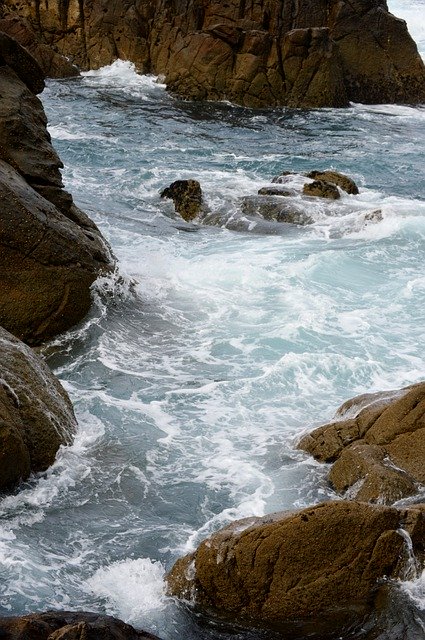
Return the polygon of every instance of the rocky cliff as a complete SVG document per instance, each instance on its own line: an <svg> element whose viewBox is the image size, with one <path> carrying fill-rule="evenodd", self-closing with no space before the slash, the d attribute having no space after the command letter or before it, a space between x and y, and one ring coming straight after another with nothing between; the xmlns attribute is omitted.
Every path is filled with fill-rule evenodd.
<svg viewBox="0 0 425 640"><path fill-rule="evenodd" d="M37 96L44 88L43 73L34 58L12 38L0 31L0 324L13 334L31 344L37 344L67 329L81 320L91 307L90 287L98 275L113 270L113 261L108 247L94 223L76 207L70 194L64 190L60 171L62 164L52 145L46 126L47 120L41 103Z"/></svg>
<svg viewBox="0 0 425 640"><path fill-rule="evenodd" d="M246 106L257 107L284 105L299 107L345 106L349 101L369 103L410 103L425 102L425 68L403 21L390 14L385 0L168 0L53 0L49 2L22 0L4 0L1 17L6 18L17 12L36 31L40 42L69 57L82 68L97 68L119 58L134 61L140 71L162 74L171 90L187 98L217 100L226 99Z"/></svg>

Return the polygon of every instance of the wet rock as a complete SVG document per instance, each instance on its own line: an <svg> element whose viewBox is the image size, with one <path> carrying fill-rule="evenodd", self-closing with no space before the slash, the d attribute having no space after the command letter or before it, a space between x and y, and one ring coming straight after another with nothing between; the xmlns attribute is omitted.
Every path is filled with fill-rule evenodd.
<svg viewBox="0 0 425 640"><path fill-rule="evenodd" d="M39 41L36 33L31 26L29 21L16 15L10 15L0 20L0 31L12 37L23 47L28 50L31 55L37 62L45 76L52 78L60 78L71 77L79 75L78 67L73 64L64 56L56 52L51 46Z"/></svg>
<svg viewBox="0 0 425 640"><path fill-rule="evenodd" d="M313 220L306 211L306 207L303 204L294 202L288 202L280 196L269 195L271 196L260 195L262 196L248 196L242 199L241 204L241 209L243 214L260 216L266 220L274 220L278 222L299 225L306 225L311 224Z"/></svg>
<svg viewBox="0 0 425 640"><path fill-rule="evenodd" d="M286 105L293 107L339 107L348 105L350 101L368 103L425 103L425 68L416 46L408 34L405 23L390 14L385 0L331 3L327 0L271 0L265 3L242 3L238 0L202 3L192 0L175 3L119 0L84 3L77 0L27 3L18 3L14 0L3 0L0 17L15 13L29 21L40 42L69 57L82 68L95 68L111 63L118 58L132 60L140 71L164 75L169 89L185 97L196 99L225 99L250 107Z"/></svg>
<svg viewBox="0 0 425 640"><path fill-rule="evenodd" d="M44 613L35 613L19 617L0 617L0 634L3 640L159 640L156 636L134 628L118 619L109 616L84 612L51 611Z"/></svg>
<svg viewBox="0 0 425 640"><path fill-rule="evenodd" d="M284 196L288 197L291 196L296 195L296 191L294 190L285 189L281 187L263 187L258 190L258 195L273 196Z"/></svg>
<svg viewBox="0 0 425 640"><path fill-rule="evenodd" d="M319 171L315 170L306 174L307 177L316 180L322 180L326 182L331 183L338 186L349 194L356 195L360 193L356 184L352 179L345 175L334 171Z"/></svg>
<svg viewBox="0 0 425 640"><path fill-rule="evenodd" d="M0 56L5 62L0 67L0 275L0 324L20 338L32 344L37 344L76 324L85 316L91 305L90 287L98 275L110 272L114 265L109 248L95 225L73 202L71 195L64 190L60 171L62 164L52 145L46 126L47 120L41 103L35 94L44 87L43 75L38 65L28 52L10 37L0 33Z"/></svg>
<svg viewBox="0 0 425 640"><path fill-rule="evenodd" d="M316 180L310 183L306 183L303 188L303 194L305 195L329 199L335 200L340 198L340 194L337 187L333 184L322 180Z"/></svg>
<svg viewBox="0 0 425 640"><path fill-rule="evenodd" d="M423 560L425 524L424 506L398 510L394 508L355 502L338 501L325 503L300 511L238 521L216 533L202 543L194 553L178 560L167 577L169 594L191 601L200 610L249 626L271 627L292 637L326 637L334 633L340 636L358 629L373 613L383 588L384 578L405 575L406 567L411 565L408 537L419 561Z"/></svg>
<svg viewBox="0 0 425 640"><path fill-rule="evenodd" d="M195 180L177 180L161 192L161 198L168 198L173 200L174 205L176 212L180 214L186 221L190 221L199 216L203 209L203 201L202 190L199 182Z"/></svg>
<svg viewBox="0 0 425 640"><path fill-rule="evenodd" d="M76 428L76 422L71 403L65 391L41 359L27 346L0 327L0 355L2 364L0 378L0 490L8 488L33 472L43 471L52 464L60 445L70 444Z"/></svg>
<svg viewBox="0 0 425 640"><path fill-rule="evenodd" d="M329 476L330 481L337 491L341 493L348 492L348 496L358 499L389 504L415 493L418 485L425 483L425 466L423 462L425 458L425 383L420 383L400 390L359 396L347 402L337 411L336 420L315 430L301 439L298 447L313 455L318 461L334 463Z"/></svg>

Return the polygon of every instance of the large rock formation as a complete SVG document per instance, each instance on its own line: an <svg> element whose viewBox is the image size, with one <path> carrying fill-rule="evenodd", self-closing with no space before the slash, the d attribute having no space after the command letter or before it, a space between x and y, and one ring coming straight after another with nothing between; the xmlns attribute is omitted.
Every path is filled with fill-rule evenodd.
<svg viewBox="0 0 425 640"><path fill-rule="evenodd" d="M119 58L133 60L140 71L163 74L170 89L188 98L201 99L226 99L251 107L286 105L294 107L345 106L350 101L370 103L389 102L425 102L425 68L403 21L390 14L385 0L230 0L226 2L201 0L157 1L139 0L53 0L48 3L25 0L3 0L3 16L16 11L31 24L40 41L51 46L84 68L97 68Z"/></svg>
<svg viewBox="0 0 425 640"><path fill-rule="evenodd" d="M377 607L383 593L385 578L404 576L414 577L411 548L423 561L425 525L425 505L404 510L361 503L337 501L326 503L300 511L238 521L216 533L202 543L194 553L177 561L167 578L169 594L190 601L203 611L250 626L268 626L284 632L286 637L328 637L332 632L347 638Z"/></svg>
<svg viewBox="0 0 425 640"><path fill-rule="evenodd" d="M84 612L53 611L44 613L36 613L20 617L0 617L0 635L3 640L159 640L156 636L134 628L118 619L108 616Z"/></svg>
<svg viewBox="0 0 425 640"><path fill-rule="evenodd" d="M41 102L36 96L44 87L43 73L32 56L13 39L0 32L0 300L0 324L17 336L31 344L39 343L68 328L82 319L91 306L90 287L99 274L108 272L114 267L110 251L94 223L74 205L71 195L64 190L60 170L63 165L53 148L46 126L47 121Z"/></svg>
<svg viewBox="0 0 425 640"><path fill-rule="evenodd" d="M401 390L362 395L346 402L338 410L334 421L318 428L301 439L299 447L308 452L321 462L334 463L329 474L329 480L337 491L350 497L360 500L390 504L417 491L417 486L425 484L425 383L420 383Z"/></svg>
<svg viewBox="0 0 425 640"><path fill-rule="evenodd" d="M0 327L0 358L1 362L0 385L0 490L10 487L21 479L27 478L30 473L44 470L53 463L58 449L63 444L69 444L76 429L76 422L70 400L60 384L40 358L27 346Z"/></svg>

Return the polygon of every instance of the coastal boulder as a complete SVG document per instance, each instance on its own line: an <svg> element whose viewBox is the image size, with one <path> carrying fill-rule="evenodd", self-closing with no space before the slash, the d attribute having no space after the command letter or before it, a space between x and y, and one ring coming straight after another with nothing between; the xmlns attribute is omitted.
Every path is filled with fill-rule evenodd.
<svg viewBox="0 0 425 640"><path fill-rule="evenodd" d="M315 180L310 183L306 183L303 188L303 194L309 196L317 197L335 200L340 198L340 194L336 185L331 183L324 180Z"/></svg>
<svg viewBox="0 0 425 640"><path fill-rule="evenodd" d="M74 205L71 195L64 190L60 171L62 164L52 145L46 126L47 120L41 103L35 94L44 88L43 73L31 55L9 36L0 33L0 56L4 62L0 69L0 324L20 338L31 344L37 344L71 327L82 319L91 306L91 285L98 276L112 271L114 264L109 248L94 223Z"/></svg>
<svg viewBox="0 0 425 640"><path fill-rule="evenodd" d="M202 191L199 181L192 180L178 180L174 182L168 187L161 192L161 198L167 198L173 200L175 210L185 221L190 221L199 216L203 209L203 198Z"/></svg>
<svg viewBox="0 0 425 640"><path fill-rule="evenodd" d="M0 617L0 635L3 640L160 640L155 636L142 630L138 630L116 618L109 616L78 611L74 612L62 611L51 611L44 613L35 613L19 617Z"/></svg>
<svg viewBox="0 0 425 640"><path fill-rule="evenodd" d="M200 610L247 626L270 627L294 637L312 637L335 633L339 636L357 629L373 612L383 591L386 578L404 576L411 565L410 545L420 562L423 558L425 526L425 505L402 510L356 502L337 501L325 503L300 511L279 513L264 517L237 521L214 534L202 543L195 552L178 560L166 578L169 594L188 600Z"/></svg>
<svg viewBox="0 0 425 640"><path fill-rule="evenodd" d="M41 359L36 355L32 349L0 327L0 356L2 364L0 378L0 490L10 487L26 477L32 472L43 471L53 463L59 447L70 443L77 426L71 403L65 391Z"/></svg>
<svg viewBox="0 0 425 640"><path fill-rule="evenodd" d="M312 455L321 462L334 463L328 476L332 486L340 493L359 500L389 504L415 493L419 485L425 484L425 383L421 382L400 390L362 395L348 401L339 408L333 421L316 429L302 438L298 446Z"/></svg>

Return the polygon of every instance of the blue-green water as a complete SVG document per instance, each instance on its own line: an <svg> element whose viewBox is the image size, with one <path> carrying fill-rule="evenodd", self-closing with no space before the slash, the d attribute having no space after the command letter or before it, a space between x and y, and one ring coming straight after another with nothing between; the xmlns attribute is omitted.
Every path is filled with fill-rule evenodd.
<svg viewBox="0 0 425 640"><path fill-rule="evenodd" d="M81 427L73 446L61 452L54 467L0 502L0 610L8 614L59 607L106 611L168 639L229 638L229 632L200 625L163 594L163 574L180 555L194 548L203 537L235 518L312 504L334 496L325 481L326 469L295 449L299 435L330 418L341 402L361 392L400 387L424 379L423 347L425 335L425 196L424 181L425 107L352 105L348 110L300 111L296 110L252 111L225 104L194 104L172 98L155 79L137 76L128 63L121 62L76 80L50 82L42 97L48 115L52 138L65 164L64 180L79 205L98 223L118 258L121 279L100 281L94 292L96 303L88 321L44 349L46 357L71 394ZM177 178L199 179L210 207L241 218L239 197L253 194L283 170L302 171L331 168L350 174L360 186L360 196L345 196L337 203L308 205L315 224L289 232L282 227L254 227L239 233L228 229L186 224L173 213L172 204L159 198L159 191ZM423 1L398 2L393 11L409 18L422 51L425 47ZM425 604L425 584L421 578L405 587L420 624ZM383 219L370 222L367 214L380 208ZM241 630L237 638L259 638Z"/></svg>

